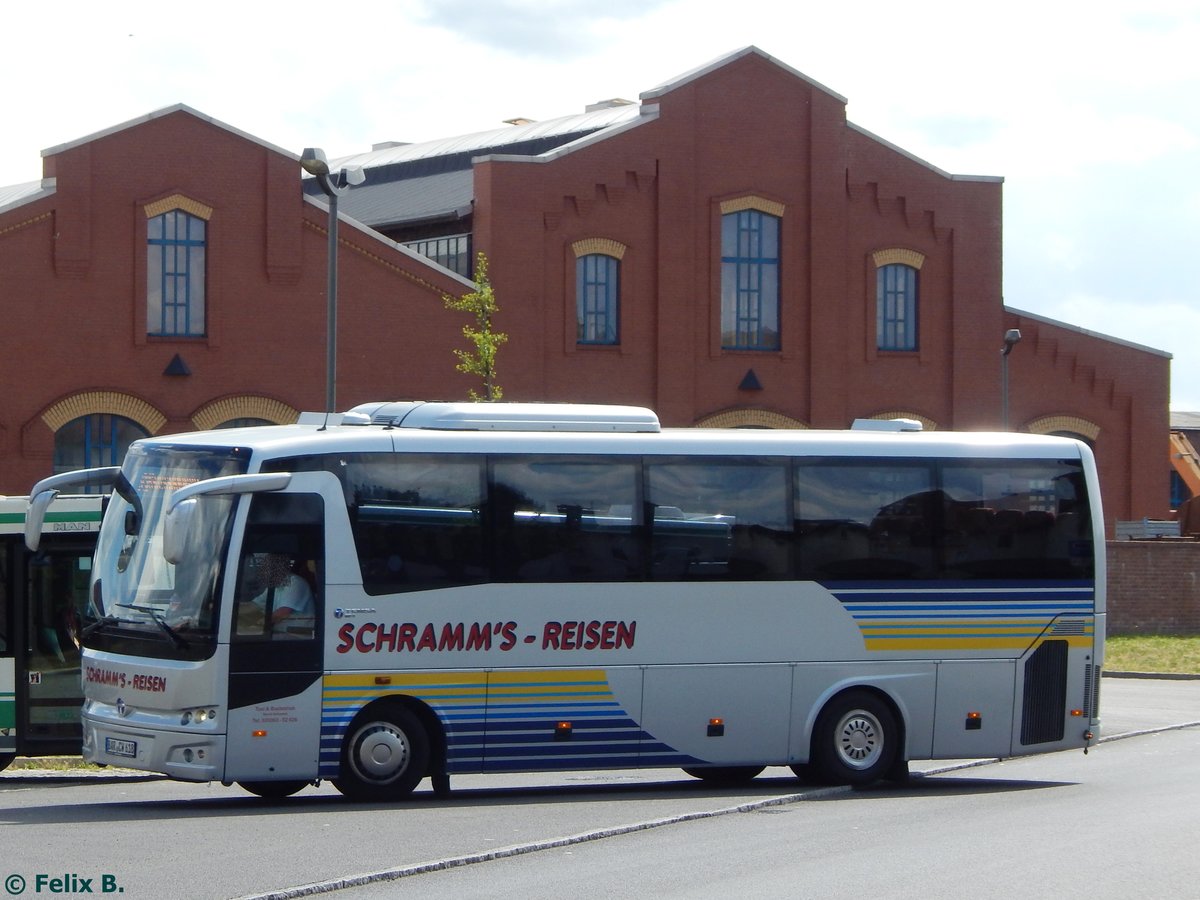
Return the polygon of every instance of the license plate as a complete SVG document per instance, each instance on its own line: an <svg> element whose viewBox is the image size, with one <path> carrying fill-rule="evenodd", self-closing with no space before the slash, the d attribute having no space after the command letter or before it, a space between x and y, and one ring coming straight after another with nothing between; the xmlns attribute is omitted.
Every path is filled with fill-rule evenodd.
<svg viewBox="0 0 1200 900"><path fill-rule="evenodd" d="M136 741L109 738L105 738L105 745L106 752L111 755L132 758L136 758L137 754L137 746Z"/></svg>

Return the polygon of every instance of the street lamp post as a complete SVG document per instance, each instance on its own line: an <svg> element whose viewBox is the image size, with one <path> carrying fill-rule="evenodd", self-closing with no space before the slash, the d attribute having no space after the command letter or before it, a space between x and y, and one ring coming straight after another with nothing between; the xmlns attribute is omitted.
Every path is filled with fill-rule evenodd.
<svg viewBox="0 0 1200 900"><path fill-rule="evenodd" d="M327 296L326 413L333 413L336 409L337 298L338 220L338 197L352 185L362 184L365 176L360 167L345 167L335 173L331 171L324 151L319 148L305 148L300 160L301 167L316 179L329 204Z"/></svg>
<svg viewBox="0 0 1200 900"><path fill-rule="evenodd" d="M1013 348L1021 339L1021 331L1014 328L1006 331L1004 338L1004 345L1001 352L1002 375L1001 396L1003 430L1009 430L1009 381L1008 358Z"/></svg>

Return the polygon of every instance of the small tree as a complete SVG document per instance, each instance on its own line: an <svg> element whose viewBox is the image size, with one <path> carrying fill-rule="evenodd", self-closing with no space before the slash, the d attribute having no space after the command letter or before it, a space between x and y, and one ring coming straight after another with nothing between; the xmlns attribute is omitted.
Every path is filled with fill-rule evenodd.
<svg viewBox="0 0 1200 900"><path fill-rule="evenodd" d="M507 341L507 334L493 331L492 318L498 310L493 289L488 276L488 264L486 255L481 251L476 256L475 279L477 289L458 298L443 293L443 301L448 309L473 314L476 325L463 325L462 333L475 348L470 351L457 349L453 351L459 361L455 370L480 377L483 381L485 392L482 396L472 388L469 392L471 400L492 402L501 399L503 393L501 388L496 382L496 355L499 345Z"/></svg>

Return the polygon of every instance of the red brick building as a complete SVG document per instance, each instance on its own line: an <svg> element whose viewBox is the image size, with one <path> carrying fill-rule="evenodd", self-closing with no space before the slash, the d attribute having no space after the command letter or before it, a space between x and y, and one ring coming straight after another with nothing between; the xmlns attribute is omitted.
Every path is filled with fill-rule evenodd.
<svg viewBox="0 0 1200 900"><path fill-rule="evenodd" d="M1165 516L1169 491L1161 453L1167 434L1169 355L1004 307L1001 291L1001 178L950 175L846 121L844 98L752 47L644 93L639 104L610 101L579 115L420 145L391 144L335 163L361 165L368 177L341 200L338 405L343 408L372 398L463 398L473 382L453 370L463 316L444 310L441 294L466 292L473 252L485 251L501 308L495 325L510 335L498 358L505 399L621 402L652 406L667 425L845 427L856 417L907 415L938 429L986 430L1002 426L1001 348L1008 329L1023 335L1009 357L1009 419L1013 429L1080 434L1097 448L1108 520ZM43 182L0 190L0 295L6 334L0 414L0 490L19 493L56 467L99 463L131 436L211 427L246 417L279 421L324 404L326 205L312 181L302 185L297 155L178 106L46 152Z"/></svg>

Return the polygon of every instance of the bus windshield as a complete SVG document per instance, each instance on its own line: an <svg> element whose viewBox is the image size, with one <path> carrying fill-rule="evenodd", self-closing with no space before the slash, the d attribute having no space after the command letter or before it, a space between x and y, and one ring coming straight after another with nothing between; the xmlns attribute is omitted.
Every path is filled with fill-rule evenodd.
<svg viewBox="0 0 1200 900"><path fill-rule="evenodd" d="M226 544L234 497L203 497L198 507L195 530L203 554L191 554L185 565L171 565L162 554L163 524L168 500L174 491L189 484L213 477L246 473L248 454L240 449L202 449L173 446L146 448L136 445L130 449L100 531L93 570L90 600L83 632L85 646L153 656L205 658L215 647L216 625L215 604L222 549Z"/></svg>

